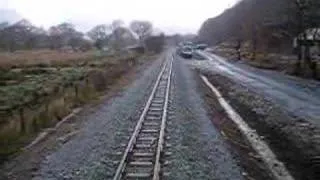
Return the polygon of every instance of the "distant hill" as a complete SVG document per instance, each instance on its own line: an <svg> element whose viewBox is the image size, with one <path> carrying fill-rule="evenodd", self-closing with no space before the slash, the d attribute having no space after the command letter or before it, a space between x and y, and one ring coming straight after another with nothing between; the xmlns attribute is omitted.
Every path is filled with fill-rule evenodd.
<svg viewBox="0 0 320 180"><path fill-rule="evenodd" d="M0 30L1 30L7 27L8 26L10 25L6 22L1 22L0 25Z"/></svg>
<svg viewBox="0 0 320 180"><path fill-rule="evenodd" d="M0 23L6 22L13 23L18 21L22 19L23 19L21 15L18 14L15 10L7 9L0 9Z"/></svg>
<svg viewBox="0 0 320 180"><path fill-rule="evenodd" d="M273 43L272 41L279 42L279 38L285 44L291 43L291 38L295 35L294 29L290 30L289 27L292 16L289 15L288 9L293 0L242 0L231 8L225 11L217 17L210 18L203 23L198 33L200 40L204 41L212 45L226 41L235 40L235 39L250 40L254 35L259 36L259 40L268 43Z"/></svg>

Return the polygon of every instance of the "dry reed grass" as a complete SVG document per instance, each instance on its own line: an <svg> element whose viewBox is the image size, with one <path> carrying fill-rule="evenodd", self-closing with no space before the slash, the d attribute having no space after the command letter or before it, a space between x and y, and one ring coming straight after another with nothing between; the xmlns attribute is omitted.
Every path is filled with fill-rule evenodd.
<svg viewBox="0 0 320 180"><path fill-rule="evenodd" d="M40 50L24 51L17 51L13 53L5 52L1 52L0 55L0 67L3 68L21 67L36 66L49 66L62 64L71 63L74 61L78 60L87 59L95 55L95 51L81 52L73 52L59 51L44 49Z"/></svg>

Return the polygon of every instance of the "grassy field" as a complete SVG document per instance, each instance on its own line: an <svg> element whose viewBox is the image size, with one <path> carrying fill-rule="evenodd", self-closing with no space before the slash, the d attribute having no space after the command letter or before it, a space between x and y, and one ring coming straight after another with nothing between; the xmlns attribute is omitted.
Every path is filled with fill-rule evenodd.
<svg viewBox="0 0 320 180"><path fill-rule="evenodd" d="M104 56L97 52L75 53L60 52L47 50L39 51L24 51L12 53L0 53L0 148L0 161L5 159L10 155L18 151L23 146L35 135L44 128L50 127L56 123L69 113L76 107L89 101L97 97L102 94L124 74L133 67L147 59L147 55L130 54L122 55Z"/></svg>
<svg viewBox="0 0 320 180"><path fill-rule="evenodd" d="M17 51L13 53L5 52L1 52L0 55L0 67L3 68L21 67L44 66L51 66L68 65L74 61L83 60L87 59L96 55L100 53L95 51L81 52L67 52L61 51L61 52L49 50L35 50L33 51Z"/></svg>

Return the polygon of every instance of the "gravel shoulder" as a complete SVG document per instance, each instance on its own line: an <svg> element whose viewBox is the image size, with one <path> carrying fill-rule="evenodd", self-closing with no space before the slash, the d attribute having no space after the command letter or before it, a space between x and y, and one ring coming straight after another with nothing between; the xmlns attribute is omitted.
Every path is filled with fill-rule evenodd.
<svg viewBox="0 0 320 180"><path fill-rule="evenodd" d="M244 179L242 175L243 171L241 167L238 165L237 160L233 153L230 151L229 147L220 134L219 130L215 128L205 107L205 103L199 93L200 89L199 88L197 79L198 75L188 67L182 59L176 56L173 66L174 70L173 71L171 95L172 102L171 100L169 112L171 115L169 116L168 133L170 137L169 143L173 145L170 150L173 154L167 159L171 162L164 170L170 173L167 179L183 180L190 179L199 179L203 180L208 179L218 179L223 180L230 179L235 179L239 180Z"/></svg>
<svg viewBox="0 0 320 180"><path fill-rule="evenodd" d="M130 132L128 129L133 128L140 111L148 96L159 71L166 53L163 53L158 60L147 63L130 72L123 77L113 88L109 90L106 96L96 101L96 105L90 105L83 107L84 110L73 117L58 129L50 131L50 136L29 150L25 151L1 167L0 175L0 179L104 179L111 176L114 171L116 164L113 159L115 152L121 151L122 146L118 142L126 138Z"/></svg>
<svg viewBox="0 0 320 180"><path fill-rule="evenodd" d="M270 96L259 89L258 85L254 88L254 80L249 78L245 81L242 81L236 74L231 75L225 71L231 71L230 70L222 71L219 64L206 61L190 62L191 66L197 69L203 74L205 74L213 85L217 87L222 94L250 126L251 128L256 129L259 135L263 137L276 154L279 160L283 161L291 173L296 179L307 180L319 179L319 175L316 173L319 168L320 146L320 131L318 126L305 118L307 116L297 116L297 114L291 112L280 103L276 103ZM307 101L302 104L296 101L298 107L310 102ZM278 94L274 94L279 96L285 101L287 96L281 96ZM317 108L313 102L312 100L310 104ZM301 110L298 114L303 113ZM225 66L222 68L229 68ZM252 86L247 84L253 84Z"/></svg>

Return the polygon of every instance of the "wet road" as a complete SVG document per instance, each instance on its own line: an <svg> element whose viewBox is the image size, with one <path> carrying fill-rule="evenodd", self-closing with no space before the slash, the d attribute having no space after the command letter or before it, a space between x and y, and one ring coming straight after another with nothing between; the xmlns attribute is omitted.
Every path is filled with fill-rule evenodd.
<svg viewBox="0 0 320 180"><path fill-rule="evenodd" d="M76 118L85 118L87 122L83 126L75 137L45 158L40 167L34 179L112 179L118 163L119 157L116 152L123 152L127 139L135 125L160 70L163 60L159 59L143 72L140 77L116 97L104 102L91 113L85 116ZM236 164L236 159L228 146L220 135L218 130L214 127L209 116L205 109L203 99L201 99L200 90L198 86L198 75L186 65L186 61L176 56L173 63L172 84L170 93L169 114L170 122L167 133L170 137L171 150L172 154L168 159L169 165L165 168L170 173L167 179L202 179L239 180L243 179L242 174L242 169ZM163 56L165 59L171 57L173 51L168 51Z"/></svg>
<svg viewBox="0 0 320 180"><path fill-rule="evenodd" d="M210 61L202 61L194 62L195 65L206 71L216 72L234 80L238 83L247 87L283 108L293 115L307 120L313 124L320 126L320 83L310 80L306 80L290 76L284 75L274 71L262 70L247 66L248 65L237 63L229 63L223 58L219 56L205 52L200 52L203 56L207 57Z"/></svg>

